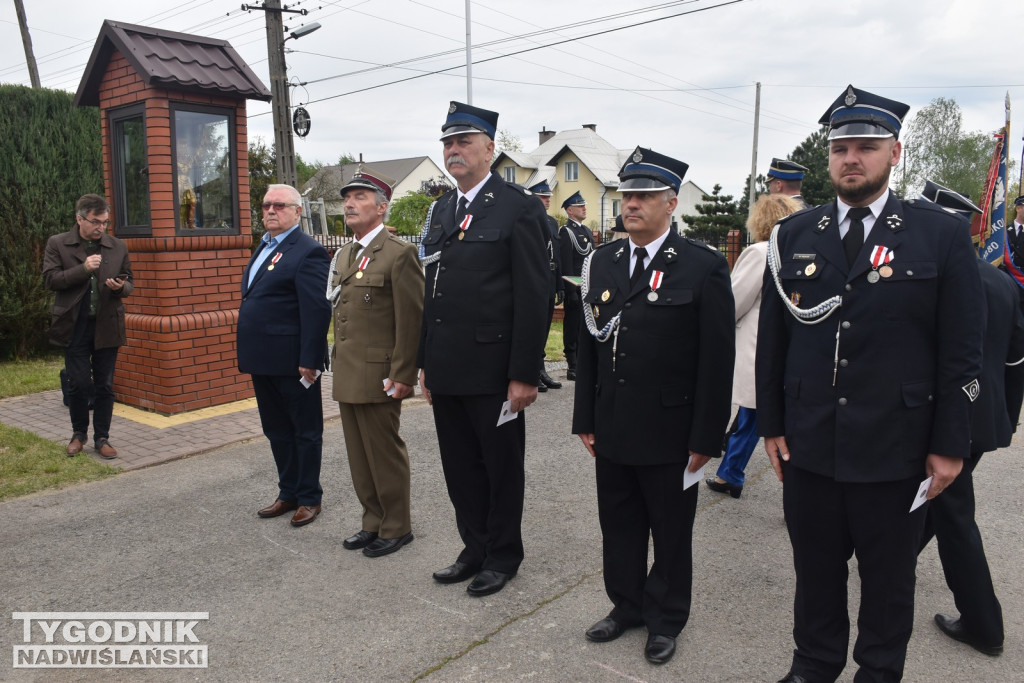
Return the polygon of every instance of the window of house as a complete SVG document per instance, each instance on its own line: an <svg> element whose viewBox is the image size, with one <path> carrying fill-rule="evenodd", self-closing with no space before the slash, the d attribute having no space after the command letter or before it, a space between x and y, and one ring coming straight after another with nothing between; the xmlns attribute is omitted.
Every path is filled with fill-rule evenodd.
<svg viewBox="0 0 1024 683"><path fill-rule="evenodd" d="M578 181L579 167L579 163L576 161L569 161L565 163L565 181Z"/></svg>
<svg viewBox="0 0 1024 683"><path fill-rule="evenodd" d="M513 183L515 182L515 165L508 165L503 167L503 176L505 181Z"/></svg>
<svg viewBox="0 0 1024 683"><path fill-rule="evenodd" d="M621 199L613 199L611 203L611 207L612 209L611 213L613 218L621 214Z"/></svg>
<svg viewBox="0 0 1024 683"><path fill-rule="evenodd" d="M114 183L112 202L118 235L151 235L149 196L149 181L144 110L141 104L121 109L112 110L110 114L111 139Z"/></svg>
<svg viewBox="0 0 1024 683"><path fill-rule="evenodd" d="M173 166L175 170L175 205L177 209L177 225L180 233L196 230L226 232L237 232L239 226L236 215L237 189L234 154L234 110L178 104L172 106Z"/></svg>

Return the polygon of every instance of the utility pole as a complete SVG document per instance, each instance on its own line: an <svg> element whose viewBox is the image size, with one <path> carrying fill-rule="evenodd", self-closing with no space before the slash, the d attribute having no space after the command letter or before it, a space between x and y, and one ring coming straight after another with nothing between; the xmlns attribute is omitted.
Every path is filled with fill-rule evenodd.
<svg viewBox="0 0 1024 683"><path fill-rule="evenodd" d="M472 78L471 33L471 20L470 16L471 4L471 0L465 0L466 45L466 60L467 82L467 99L466 103L472 105Z"/></svg>
<svg viewBox="0 0 1024 683"><path fill-rule="evenodd" d="M272 110L275 138L276 166L277 182L297 187L297 173L294 146L290 118L290 95L284 49L284 36L283 13L287 12L307 15L307 9L297 10L286 7L282 8L280 0L265 0L262 6L242 5L242 10L260 10L265 11L268 53L268 60L272 99Z"/></svg>
<svg viewBox="0 0 1024 683"><path fill-rule="evenodd" d="M756 82L756 93L754 119L752 162L748 190L748 211L752 211L755 199L755 190L757 170L757 162L759 123L760 97L761 91L761 82Z"/></svg>
<svg viewBox="0 0 1024 683"><path fill-rule="evenodd" d="M37 66L34 56L23 0L14 0L16 11L22 37L28 70L32 87L37 89L41 87Z"/></svg>

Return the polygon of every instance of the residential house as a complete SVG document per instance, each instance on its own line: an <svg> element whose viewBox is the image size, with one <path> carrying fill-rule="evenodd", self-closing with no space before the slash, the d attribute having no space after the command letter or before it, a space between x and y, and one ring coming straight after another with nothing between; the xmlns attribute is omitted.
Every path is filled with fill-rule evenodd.
<svg viewBox="0 0 1024 683"><path fill-rule="evenodd" d="M615 216L621 212L621 195L618 191L618 171L636 148L618 149L596 133L596 124L587 124L578 129L555 132L542 129L539 133L539 146L531 152L519 152L505 151L498 153L492 163L492 168L506 180L528 187L546 180L553 190L550 213L556 215L561 212L561 203L578 190L587 202L587 223L595 230L608 232L614 224ZM678 228L685 229L686 225L680 216L695 213L704 191L689 180L685 180L678 195L679 201L672 218Z"/></svg>
<svg viewBox="0 0 1024 683"><path fill-rule="evenodd" d="M445 176L441 168L427 156L409 158L377 161L361 161L340 165L326 166L319 171L299 189L304 199L314 202L322 199L326 213L329 217L344 214L340 190L351 178L362 163L382 174L396 180L392 195L393 201L411 193L419 191L423 182Z"/></svg>

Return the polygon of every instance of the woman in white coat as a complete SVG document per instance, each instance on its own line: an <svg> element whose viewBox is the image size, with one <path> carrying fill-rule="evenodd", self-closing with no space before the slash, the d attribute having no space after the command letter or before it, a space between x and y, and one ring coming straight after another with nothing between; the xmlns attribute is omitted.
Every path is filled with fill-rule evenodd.
<svg viewBox="0 0 1024 683"><path fill-rule="evenodd" d="M735 303L736 327L736 357L731 401L739 406L736 431L729 438L725 454L715 477L706 479L707 486L717 492L728 493L734 498L740 498L745 479L744 470L759 439L757 432L754 369L759 310L769 237L774 226L780 219L802 208L796 200L781 194L761 195L755 203L746 226L754 242L741 252L733 267L731 279Z"/></svg>

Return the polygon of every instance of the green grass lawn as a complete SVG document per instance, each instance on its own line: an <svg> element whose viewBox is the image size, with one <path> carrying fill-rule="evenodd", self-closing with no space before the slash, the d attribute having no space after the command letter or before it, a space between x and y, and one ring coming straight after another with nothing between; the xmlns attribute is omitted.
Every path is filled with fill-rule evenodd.
<svg viewBox="0 0 1024 683"><path fill-rule="evenodd" d="M553 321L549 331L545 347L545 358L549 361L560 361L564 360L563 336L563 325L562 321Z"/></svg>
<svg viewBox="0 0 1024 683"><path fill-rule="evenodd" d="M64 362L62 356L55 356L46 358L26 361L13 361L0 363L0 398L5 398L23 395L60 388L59 372L63 367Z"/></svg>
<svg viewBox="0 0 1024 683"><path fill-rule="evenodd" d="M67 458L64 445L52 442L20 429L0 424L0 501L35 492L113 476L120 471L83 455ZM59 372L63 367L63 356L26 361L15 361L0 363L0 399L60 388Z"/></svg>
<svg viewBox="0 0 1024 683"><path fill-rule="evenodd" d="M78 483L106 478L117 474L120 470L98 462L83 454L72 458L67 457L64 446L42 438L28 432L0 424L0 495L0 501L47 489L59 488Z"/></svg>

